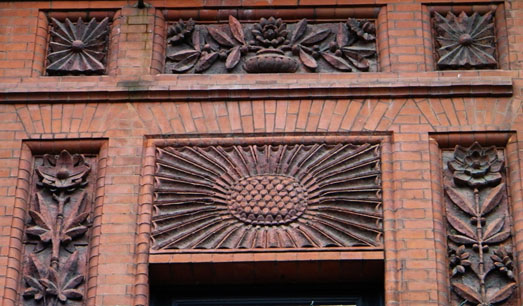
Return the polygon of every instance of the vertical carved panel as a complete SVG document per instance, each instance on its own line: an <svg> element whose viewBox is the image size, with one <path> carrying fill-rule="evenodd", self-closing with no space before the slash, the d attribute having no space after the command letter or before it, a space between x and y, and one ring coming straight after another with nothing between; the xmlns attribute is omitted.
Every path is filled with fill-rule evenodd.
<svg viewBox="0 0 523 306"><path fill-rule="evenodd" d="M457 146L453 152L443 152L446 208L446 217L448 222L449 272L450 282L453 292L452 299L453 305L516 305L516 299L512 293L516 284L512 253L513 247L511 239L511 221L507 198L506 181L503 169L503 153L494 147L484 148L476 142L468 148Z"/></svg>
<svg viewBox="0 0 523 306"><path fill-rule="evenodd" d="M72 155L64 150L58 155L47 155L35 158L35 174L33 178L33 187L26 229L25 260L23 275L23 284L25 289L22 294L24 305L56 305L60 304L75 305L81 305L84 297L84 286L86 282L90 215L92 210L90 195L92 191L94 178L94 158L87 158L82 155L76 154Z"/></svg>
<svg viewBox="0 0 523 306"><path fill-rule="evenodd" d="M255 145L233 145L171 146L158 149L156 158L155 191L153 222L153 249L241 249L355 247L382 247L382 219L380 145L340 143L326 144L260 144Z"/></svg>

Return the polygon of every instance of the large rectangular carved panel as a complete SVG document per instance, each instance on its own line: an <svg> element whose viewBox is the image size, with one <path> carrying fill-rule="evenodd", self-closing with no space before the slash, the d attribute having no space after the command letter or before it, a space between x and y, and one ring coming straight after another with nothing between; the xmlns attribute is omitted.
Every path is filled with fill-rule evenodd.
<svg viewBox="0 0 523 306"><path fill-rule="evenodd" d="M456 146L455 151L443 151L445 194L449 260L449 275L451 288L453 292L451 297L452 305L517 305L517 298L513 292L516 285L515 269L512 238L511 220L507 194L507 183L503 167L504 163L504 153L493 146L489 147L483 147L476 142L469 147Z"/></svg>
<svg viewBox="0 0 523 306"><path fill-rule="evenodd" d="M157 148L155 180L155 190L152 237L154 250L177 249L235 249L365 247L382 247L382 211L380 157L380 144L356 144L340 142L326 143L274 143L268 138L261 138L256 143L228 144L221 145L215 142L198 145L165 146Z"/></svg>
<svg viewBox="0 0 523 306"><path fill-rule="evenodd" d="M96 163L96 157L70 153L64 150L58 155L52 155L34 156L34 171L31 196L25 233L25 255L23 271L23 286L22 301L24 305L83 305L84 301L87 272L87 259L90 253L88 249L92 208L92 194L95 183Z"/></svg>
<svg viewBox="0 0 523 306"><path fill-rule="evenodd" d="M168 30L167 37L166 64L165 73L282 73L305 72L327 72L331 71L354 72L370 71L374 72L378 70L376 43L376 29L375 20L349 18L343 22L313 23L305 19L295 23L286 23L282 19L269 16L260 19L259 23L242 23L231 15L227 25L215 24L201 25L192 20L180 20L172 23Z"/></svg>

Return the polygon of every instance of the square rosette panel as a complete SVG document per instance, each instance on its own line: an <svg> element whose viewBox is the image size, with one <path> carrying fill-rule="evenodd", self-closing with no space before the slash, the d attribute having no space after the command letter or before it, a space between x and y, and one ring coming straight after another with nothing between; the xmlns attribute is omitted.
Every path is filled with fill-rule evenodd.
<svg viewBox="0 0 523 306"><path fill-rule="evenodd" d="M287 143L261 142L257 139L256 143L193 145L167 146L157 147L152 224L153 250L183 249L232 249L369 247L374 248L382 246L382 200L381 195L380 144L332 142L324 143Z"/></svg>
<svg viewBox="0 0 523 306"><path fill-rule="evenodd" d="M60 20L51 16L49 30L49 43L47 55L46 71L48 75L100 75L106 73L106 66L110 25L110 21L109 17L101 18L90 18L84 21L81 17L74 19L65 18L65 20Z"/></svg>
<svg viewBox="0 0 523 306"><path fill-rule="evenodd" d="M436 63L439 70L454 69L494 69L498 67L496 39L495 14L494 10L483 13L475 12L468 13L462 10L460 13L447 12L446 14L435 11L432 18L435 49Z"/></svg>

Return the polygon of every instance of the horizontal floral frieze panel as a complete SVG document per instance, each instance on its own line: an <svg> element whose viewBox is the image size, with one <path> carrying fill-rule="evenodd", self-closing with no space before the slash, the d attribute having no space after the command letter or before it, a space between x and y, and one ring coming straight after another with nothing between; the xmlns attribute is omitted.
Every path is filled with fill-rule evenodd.
<svg viewBox="0 0 523 306"><path fill-rule="evenodd" d="M165 73L279 73L336 71L343 72L377 71L376 30L375 21L349 18L345 22L331 23L311 23L306 18L296 23L286 23L282 20L273 17L263 18L257 23L242 23L231 15L227 24L199 25L193 19L176 21L168 28Z"/></svg>
<svg viewBox="0 0 523 306"><path fill-rule="evenodd" d="M156 156L155 189L152 238L153 250L176 249L250 249L283 248L374 247L382 247L382 206L381 193L380 144L323 143L307 144L267 144L169 146L157 148Z"/></svg>

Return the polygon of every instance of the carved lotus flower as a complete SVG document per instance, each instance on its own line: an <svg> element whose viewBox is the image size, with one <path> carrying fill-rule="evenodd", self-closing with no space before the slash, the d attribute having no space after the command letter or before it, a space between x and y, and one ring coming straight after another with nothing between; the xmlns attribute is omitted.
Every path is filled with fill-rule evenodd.
<svg viewBox="0 0 523 306"><path fill-rule="evenodd" d="M436 50L439 56L437 64L439 68L443 69L454 68L495 68L497 63L495 56L495 37L494 24L492 20L492 11L482 16L477 13L475 13L470 16L463 12L457 16L450 12L445 17L436 12L434 18L435 29L437 34L436 42L440 47Z"/></svg>
<svg viewBox="0 0 523 306"><path fill-rule="evenodd" d="M484 148L476 142L467 148L456 146L454 153L454 159L448 163L448 167L453 173L454 182L458 185L467 185L473 188L479 188L496 185L501 182L501 174L499 173L503 165L503 161L499 160L495 146Z"/></svg>
<svg viewBox="0 0 523 306"><path fill-rule="evenodd" d="M51 189L52 192L58 189L65 189L72 190L86 184L85 180L90 170L90 166L85 161L83 156L79 154L72 155L64 149L59 155L50 155L48 154L44 155L44 165L37 167L36 172L39 176L41 180L40 184Z"/></svg>
<svg viewBox="0 0 523 306"><path fill-rule="evenodd" d="M185 22L181 19L177 22L174 23L168 30L168 43L173 44L184 39L186 37L193 32L195 25L195 23L192 18Z"/></svg>
<svg viewBox="0 0 523 306"><path fill-rule="evenodd" d="M252 33L258 43L264 47L269 48L276 48L284 44L286 40L288 35L288 31L286 29L286 24L282 22L281 18L276 19L273 17L268 18L270 19L262 18L260 19L260 23L255 24Z"/></svg>
<svg viewBox="0 0 523 306"><path fill-rule="evenodd" d="M50 52L47 58L49 63L46 69L49 75L80 74L80 73L89 74L102 74L105 70L103 60L106 55L107 36L109 19L105 17L101 22L97 22L95 18L86 23L80 17L75 24L68 19L63 23L52 17L53 26L51 32Z"/></svg>

